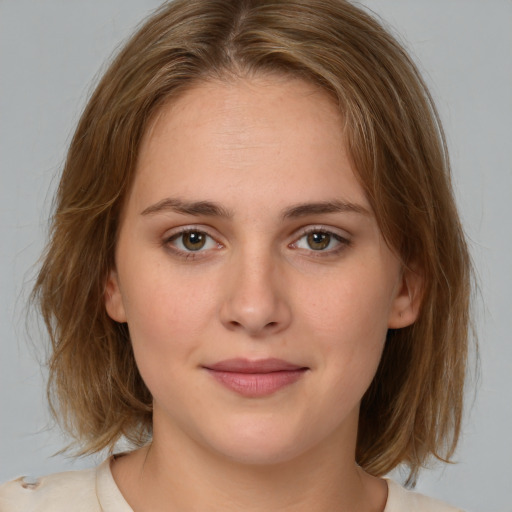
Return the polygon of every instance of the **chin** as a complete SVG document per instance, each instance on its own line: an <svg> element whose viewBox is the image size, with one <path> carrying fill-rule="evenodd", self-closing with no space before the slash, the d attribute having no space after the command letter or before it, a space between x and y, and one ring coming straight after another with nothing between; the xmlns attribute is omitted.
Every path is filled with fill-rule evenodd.
<svg viewBox="0 0 512 512"><path fill-rule="evenodd" d="M268 466L286 463L298 457L302 452L297 445L291 447L288 442L284 447L282 443L270 443L260 439L253 441L248 440L234 444L231 442L229 446L217 446L217 453L229 460L236 463L249 466Z"/></svg>
<svg viewBox="0 0 512 512"><path fill-rule="evenodd" d="M213 451L231 461L246 465L261 466L275 465L288 462L298 457L312 448L316 443L314 439L304 438L304 429L295 428L283 428L283 424L277 425L273 422L269 423L264 421L254 422L246 422L240 421L235 425L215 433L207 440L203 438L203 442L207 443Z"/></svg>

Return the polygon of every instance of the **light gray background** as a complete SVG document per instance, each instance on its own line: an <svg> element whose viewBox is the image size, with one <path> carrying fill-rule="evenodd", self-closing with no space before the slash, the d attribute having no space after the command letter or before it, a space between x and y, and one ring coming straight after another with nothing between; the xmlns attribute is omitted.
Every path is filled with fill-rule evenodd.
<svg viewBox="0 0 512 512"><path fill-rule="evenodd" d="M506 0L368 0L361 2L381 15L398 33L418 61L432 89L443 118L451 150L458 201L480 279L482 300L475 315L481 344L481 375L477 398L465 424L463 438L457 456L458 464L423 473L418 489L475 512L512 512L512 345L510 337L511 318L512 212L512 1ZM25 332L24 308L34 265L43 246L51 200L70 136L95 76L105 60L146 14L160 3L156 0L0 0L0 351L0 481L23 474L37 475L94 464L97 459L74 462L62 456L50 457L64 445L58 431L45 429L48 417L44 396L44 379ZM32 340L35 345L40 344L37 334Z"/></svg>

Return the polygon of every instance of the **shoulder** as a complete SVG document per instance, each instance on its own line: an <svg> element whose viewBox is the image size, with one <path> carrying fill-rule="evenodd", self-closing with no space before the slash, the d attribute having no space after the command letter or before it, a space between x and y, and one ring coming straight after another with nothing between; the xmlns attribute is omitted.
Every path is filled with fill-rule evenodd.
<svg viewBox="0 0 512 512"><path fill-rule="evenodd" d="M81 471L70 471L51 475L35 480L28 480L22 477L0 485L0 512L67 512L71 509L75 512L97 512L101 511L96 495L96 469L90 469Z"/></svg>
<svg viewBox="0 0 512 512"><path fill-rule="evenodd" d="M388 488L388 500L384 512L408 512L412 511L419 512L462 512L461 510L434 499L418 493L407 490L402 487L397 483L387 478Z"/></svg>

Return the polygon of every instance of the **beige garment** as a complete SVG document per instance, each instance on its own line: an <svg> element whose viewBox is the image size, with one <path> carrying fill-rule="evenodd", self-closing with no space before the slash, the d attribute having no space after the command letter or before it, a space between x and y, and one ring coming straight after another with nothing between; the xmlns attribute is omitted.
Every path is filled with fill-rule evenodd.
<svg viewBox="0 0 512 512"><path fill-rule="evenodd" d="M125 500L115 482L110 469L110 458L94 469L53 474L33 482L26 482L23 477L0 485L0 512L134 512ZM457 512L457 509L420 494L405 490L398 483L388 479L388 499L384 512Z"/></svg>

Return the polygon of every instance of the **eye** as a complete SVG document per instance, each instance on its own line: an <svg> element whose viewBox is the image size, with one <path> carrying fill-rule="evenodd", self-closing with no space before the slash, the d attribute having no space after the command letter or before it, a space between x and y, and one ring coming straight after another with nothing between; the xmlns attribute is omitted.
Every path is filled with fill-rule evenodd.
<svg viewBox="0 0 512 512"><path fill-rule="evenodd" d="M336 233L322 229L312 229L307 231L295 242L291 244L293 248L301 249L310 251L331 253L341 249L350 243L348 239Z"/></svg>
<svg viewBox="0 0 512 512"><path fill-rule="evenodd" d="M332 238L331 234L322 232L313 232L315 233L310 233L305 236L307 244L312 250L323 250L328 248L331 243Z"/></svg>
<svg viewBox="0 0 512 512"><path fill-rule="evenodd" d="M176 250L184 252L196 252L204 250L213 249L219 246L219 245L213 238L203 231L197 230L186 230L175 234L166 240L166 244L170 245Z"/></svg>

